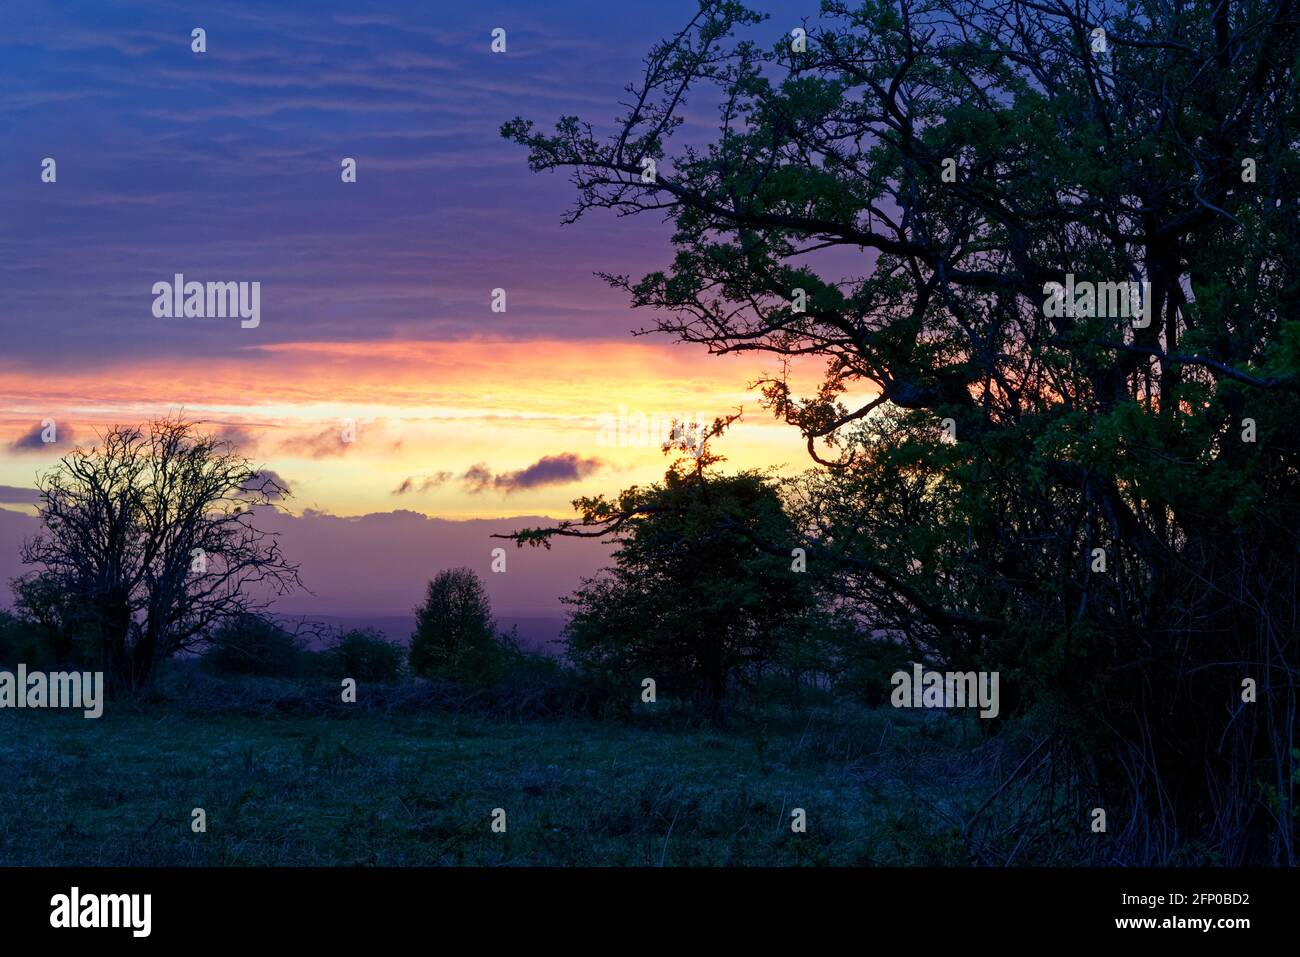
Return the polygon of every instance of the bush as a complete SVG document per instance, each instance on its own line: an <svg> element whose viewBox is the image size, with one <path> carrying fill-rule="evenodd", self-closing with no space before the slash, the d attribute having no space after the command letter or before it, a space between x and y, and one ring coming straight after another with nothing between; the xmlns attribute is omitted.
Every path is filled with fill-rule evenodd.
<svg viewBox="0 0 1300 957"><path fill-rule="evenodd" d="M336 637L332 646L324 654L322 664L328 670L330 677L343 678L353 678L358 681L392 683L400 679L403 665L403 648L387 640L381 632L373 628L351 629Z"/></svg>
<svg viewBox="0 0 1300 957"><path fill-rule="evenodd" d="M25 663L45 667L81 667L92 665L100 667L98 644L93 637L96 630L95 624L84 608L70 598L54 577L47 574L32 573L15 579L10 583L15 599L14 612L5 628L8 637L0 639L0 654Z"/></svg>
<svg viewBox="0 0 1300 957"><path fill-rule="evenodd" d="M210 637L210 647L203 657L204 667L216 674L290 677L297 675L301 669L303 650L298 639L275 622L265 617L251 614L243 614L225 621Z"/></svg>
<svg viewBox="0 0 1300 957"><path fill-rule="evenodd" d="M409 660L412 671L419 676L441 678L472 686L490 686L498 679L517 653L515 637L498 634L484 586L475 572L467 567L442 571L429 583L424 603L416 609L417 624L410 643Z"/></svg>
<svg viewBox="0 0 1300 957"><path fill-rule="evenodd" d="M42 643L36 629L32 623L5 611L0 610L0 664L11 666L19 663L34 664L44 664Z"/></svg>

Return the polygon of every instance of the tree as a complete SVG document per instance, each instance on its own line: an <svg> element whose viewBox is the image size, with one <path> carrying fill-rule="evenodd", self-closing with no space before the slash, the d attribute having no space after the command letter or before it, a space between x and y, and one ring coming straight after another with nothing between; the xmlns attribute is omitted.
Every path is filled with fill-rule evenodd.
<svg viewBox="0 0 1300 957"><path fill-rule="evenodd" d="M614 544L613 566L585 581L565 602L574 608L565 630L567 654L576 664L632 699L646 677L655 678L658 693L689 696L702 713L714 719L724 716L723 703L731 687L752 681L764 665L787 669L791 676L830 665L828 657L809 654L830 623L805 562L797 561L791 545L800 538L784 509L779 489L770 476L758 470L723 476L715 467L721 458L708 451L708 444L731 420L716 422L698 448L674 461L661 483L627 489L612 501L603 496L580 498L573 503L581 518L550 529L527 529L510 536L521 544L547 544L554 535L600 536Z"/></svg>
<svg viewBox="0 0 1300 957"><path fill-rule="evenodd" d="M84 610L63 591L57 579L48 573L32 572L11 580L11 588L15 597L15 610L31 636L32 650L40 660L66 665L78 665L93 659L93 649L89 645L92 629Z"/></svg>
<svg viewBox="0 0 1300 957"><path fill-rule="evenodd" d="M478 575L470 567L443 570L428 585L424 603L415 609L417 622L409 647L409 664L415 674L428 677L434 676L472 684L488 684L501 670L507 645L498 634L487 593Z"/></svg>
<svg viewBox="0 0 1300 957"><path fill-rule="evenodd" d="M205 667L212 672L228 675L290 678L300 675L304 656L304 643L301 638L268 616L254 613L243 613L227 617L214 629L207 642L203 660Z"/></svg>
<svg viewBox="0 0 1300 957"><path fill-rule="evenodd" d="M828 0L802 46L785 37L766 51L751 39L764 18L733 2L704 2L685 30L651 50L622 120L606 135L571 115L547 135L520 118L502 132L527 148L534 170L568 170L579 193L570 221L595 208L669 216L675 224L673 265L639 279L606 277L657 316L653 329L719 353L763 351L784 364L762 383L771 412L800 431L818 468L804 491L814 548L840 568L845 590L879 626L891 629L929 658L1015 673L1018 693L1055 713L1052 755L1065 761L1079 801L1104 800L1129 824L1113 845L1127 861L1167 861L1193 840L1227 862L1297 860L1294 736L1300 622L1300 442L1292 425L1300 411L1300 325L1290 307L1300 289L1300 15L1293 0L1199 0L1173 5L1085 0ZM720 122L713 142L670 149L688 99L716 104ZM784 359L819 356L827 370L815 395L794 394ZM1245 709L1236 693L1248 676L1268 690Z"/></svg>
<svg viewBox="0 0 1300 957"><path fill-rule="evenodd" d="M21 662L29 664L36 662L42 663L44 647L33 631L33 622L4 610L0 610L0 664L11 667Z"/></svg>
<svg viewBox="0 0 1300 957"><path fill-rule="evenodd" d="M42 579L77 609L78 620L89 628L98 659L116 691L137 692L152 686L163 663L179 650L195 647L222 621L265 607L272 596L300 585L297 567L282 556L275 536L254 527L255 512L288 494L272 473L259 471L217 438L202 433L196 424L176 418L156 420L149 429L116 426L107 430L94 448L71 451L54 469L39 478L41 533L23 544L23 563L39 566Z"/></svg>

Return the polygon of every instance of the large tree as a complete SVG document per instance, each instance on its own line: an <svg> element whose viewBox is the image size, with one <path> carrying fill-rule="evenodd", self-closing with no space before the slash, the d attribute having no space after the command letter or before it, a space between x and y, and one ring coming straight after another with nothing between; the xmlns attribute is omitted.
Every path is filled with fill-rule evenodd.
<svg viewBox="0 0 1300 957"><path fill-rule="evenodd" d="M824 560L835 564L863 609L932 658L1007 670L1022 700L1049 708L1081 801L1111 808L1114 853L1123 860L1170 860L1191 840L1225 861L1295 861L1300 459L1300 323L1293 314L1300 278L1300 10L1294 0L1190 0L1178 3L1077 0L825 0L819 20L779 23L779 41L762 47L763 18L732 2L706 2L682 32L653 48L620 122L606 133L573 116L548 133L515 119L502 132L527 147L534 170L569 170L580 196L571 220L594 208L670 216L676 253L670 267L639 278L607 277L656 315L652 329L718 352L824 359L825 377L814 395L797 396L782 370L762 382L772 412L801 431L821 472L806 485L804 504ZM1075 282L1136 284L1145 321L1114 308L1062 310L1053 289ZM709 142L683 142L686 101L716 105L719 129ZM1247 677L1260 689L1253 705L1240 698Z"/></svg>
<svg viewBox="0 0 1300 957"><path fill-rule="evenodd" d="M206 434L195 423L173 418L154 421L149 428L117 426L108 429L93 448L77 448L39 479L41 532L23 545L22 561L36 566L38 579L76 609L79 626L90 631L100 662L115 689L132 693L152 686L163 663L177 651L199 645L220 622L263 608L272 596L300 585L296 566L282 555L275 536L254 526L255 512L289 493L272 472L260 471L218 437Z"/></svg>

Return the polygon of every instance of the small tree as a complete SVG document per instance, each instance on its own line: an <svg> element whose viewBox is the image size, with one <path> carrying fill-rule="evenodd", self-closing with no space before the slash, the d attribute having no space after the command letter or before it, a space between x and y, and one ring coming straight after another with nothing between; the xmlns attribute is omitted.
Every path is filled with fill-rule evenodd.
<svg viewBox="0 0 1300 957"><path fill-rule="evenodd" d="M442 571L429 583L424 603L415 610L417 622L410 644L409 663L414 674L476 684L489 683L499 672L504 662L506 643L498 634L484 586L477 574L469 567Z"/></svg>
<svg viewBox="0 0 1300 957"><path fill-rule="evenodd" d="M41 658L42 647L31 622L4 610L0 610L0 665L13 666L20 662L28 663L39 662Z"/></svg>
<svg viewBox="0 0 1300 957"><path fill-rule="evenodd" d="M163 662L180 649L196 646L221 621L266 606L271 593L283 593L300 584L297 568L282 557L275 536L253 527L255 510L287 495L287 489L214 437L202 434L195 424L177 418L154 421L148 431L138 427L110 427L95 448L71 451L52 471L38 478L42 532L23 545L23 562L39 566L44 585L55 587L79 612L113 688L134 692L151 687Z"/></svg>
<svg viewBox="0 0 1300 957"><path fill-rule="evenodd" d="M710 468L722 459L707 450L707 443L680 456L660 484L629 488L612 501L600 496L574 501L582 519L549 529L524 530L512 536L521 544L548 544L551 536L606 537L615 544L614 566L587 580L566 601L574 609L565 630L569 657L589 674L630 689L652 676L662 692L675 687L692 698L700 712L717 719L730 688L754 678L762 665L771 665L794 678L823 664L814 645L829 617L820 605L815 579L792 551L800 539L783 506L779 489L768 475L753 470L725 476ZM705 436L714 437L733 419L717 420Z"/></svg>

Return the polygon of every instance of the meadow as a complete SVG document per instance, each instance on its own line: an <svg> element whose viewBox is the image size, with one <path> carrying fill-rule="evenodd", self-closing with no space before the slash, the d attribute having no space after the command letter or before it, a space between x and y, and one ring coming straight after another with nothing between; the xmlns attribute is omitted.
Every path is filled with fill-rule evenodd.
<svg viewBox="0 0 1300 957"><path fill-rule="evenodd" d="M875 710L843 704L803 710L741 711L723 728L700 725L669 704L617 721L573 717L525 718L446 702L419 682L362 690L357 705L340 704L334 684L263 679L219 680L181 666L165 697L146 704L111 704L100 720L58 711L0 711L0 865L629 865L633 866L956 865L971 863L962 828L1017 758L1014 735L983 742L971 726L949 715ZM493 809L506 810L506 833L492 832ZM191 830L193 808L205 809L206 832ZM791 830L794 808L806 812L806 833Z"/></svg>

